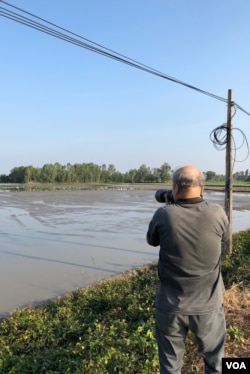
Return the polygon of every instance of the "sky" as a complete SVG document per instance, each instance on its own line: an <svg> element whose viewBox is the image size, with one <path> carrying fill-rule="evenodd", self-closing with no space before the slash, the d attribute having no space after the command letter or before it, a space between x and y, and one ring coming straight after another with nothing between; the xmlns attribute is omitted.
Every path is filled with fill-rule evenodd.
<svg viewBox="0 0 250 374"><path fill-rule="evenodd" d="M203 171L214 171L219 174L225 174L225 149L217 151L210 139L210 132L227 121L227 102L221 101L171 81L59 39L1 16L0 23L1 70L0 113L1 144L0 149L0 174L9 174L14 167L31 165L38 168L47 163L71 164L92 162L99 165L114 165L117 171L124 173L132 169L137 169L144 164L151 168L158 168L166 162L173 168L185 165L195 165ZM232 89L233 101L250 113L250 21L250 0L209 0L105 0L11 0L7 3L0 1L0 11L10 10L27 17L32 17L8 5L15 6L91 41L167 75L224 99L228 98L228 90ZM233 133L236 150L233 172L250 170L250 157L247 157L248 147L243 135L250 144L250 116L238 109L233 118Z"/></svg>

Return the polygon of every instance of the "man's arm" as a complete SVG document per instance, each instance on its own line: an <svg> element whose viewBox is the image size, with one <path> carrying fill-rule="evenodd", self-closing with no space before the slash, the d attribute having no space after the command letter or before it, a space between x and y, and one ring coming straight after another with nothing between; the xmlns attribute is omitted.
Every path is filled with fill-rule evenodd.
<svg viewBox="0 0 250 374"><path fill-rule="evenodd" d="M147 243L152 246L156 246L160 245L160 239L159 239L157 223L155 221L155 216L154 216L149 225L149 227L147 233L146 240L147 238Z"/></svg>

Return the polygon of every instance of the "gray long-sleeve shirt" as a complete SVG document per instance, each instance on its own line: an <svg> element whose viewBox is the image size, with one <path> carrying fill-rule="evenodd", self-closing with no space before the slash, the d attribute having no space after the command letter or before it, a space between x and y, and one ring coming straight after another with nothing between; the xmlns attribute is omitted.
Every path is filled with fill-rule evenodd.
<svg viewBox="0 0 250 374"><path fill-rule="evenodd" d="M186 314L187 315L208 313L218 307L222 302L224 291L224 286L221 274L220 264L221 254L221 242L224 236L228 235L228 220L224 210L220 205L207 202L199 198L197 199L187 199L159 208L155 213L149 225L147 236L148 243L153 246L160 246L159 261L158 268L160 283L157 295L156 304L158 308L169 312Z"/></svg>

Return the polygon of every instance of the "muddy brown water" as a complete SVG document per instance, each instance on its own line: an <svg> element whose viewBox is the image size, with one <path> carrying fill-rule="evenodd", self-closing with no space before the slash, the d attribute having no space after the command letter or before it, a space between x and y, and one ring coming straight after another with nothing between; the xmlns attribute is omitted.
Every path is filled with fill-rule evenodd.
<svg viewBox="0 0 250 374"><path fill-rule="evenodd" d="M16 309L36 304L40 302L88 285L107 277L121 273L129 269L157 260L158 256L158 248L153 248L146 244L145 237L149 222L154 212L160 205L155 200L153 191L144 191L124 190L112 191L101 190L94 191L20 192L0 191L0 317L6 316ZM233 201L233 232L250 228L250 194L244 193L234 194ZM204 197L208 200L224 205L224 193L206 192Z"/></svg>

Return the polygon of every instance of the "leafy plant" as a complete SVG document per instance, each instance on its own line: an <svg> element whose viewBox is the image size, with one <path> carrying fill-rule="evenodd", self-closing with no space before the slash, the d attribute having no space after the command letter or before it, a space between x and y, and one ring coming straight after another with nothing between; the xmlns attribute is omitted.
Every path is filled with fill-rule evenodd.
<svg viewBox="0 0 250 374"><path fill-rule="evenodd" d="M243 342L245 341L244 337L244 333L243 329L236 325L230 325L227 329L227 331L229 339L233 341L233 343Z"/></svg>

